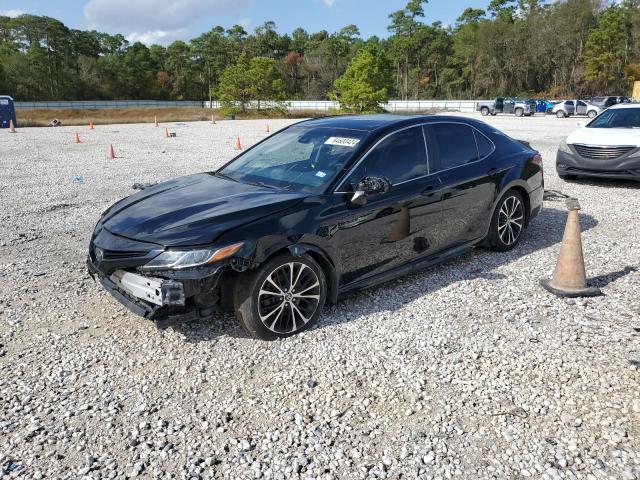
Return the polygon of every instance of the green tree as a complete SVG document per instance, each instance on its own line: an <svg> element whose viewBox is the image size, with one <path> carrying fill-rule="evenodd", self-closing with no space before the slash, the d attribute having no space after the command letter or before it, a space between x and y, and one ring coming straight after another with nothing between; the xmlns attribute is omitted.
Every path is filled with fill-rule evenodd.
<svg viewBox="0 0 640 480"><path fill-rule="evenodd" d="M585 66L585 78L595 91L603 91L607 89L614 89L614 91L627 90L628 86L625 74L625 68L630 62L631 45L630 41L633 27L633 12L637 7L627 4L609 6L597 16L597 24L588 34L584 56Z"/></svg>
<svg viewBox="0 0 640 480"><path fill-rule="evenodd" d="M250 65L246 55L242 55L235 64L233 64L226 68L221 75L219 87L216 92L216 96L221 102L224 109L230 111L237 111L238 104L242 112L246 111L248 105L253 99L252 80L250 72Z"/></svg>
<svg viewBox="0 0 640 480"><path fill-rule="evenodd" d="M379 111L382 103L389 100L389 83L391 76L391 63L380 45L370 44L360 50L351 62L343 75L334 82L333 98L339 101L342 108L358 113Z"/></svg>
<svg viewBox="0 0 640 480"><path fill-rule="evenodd" d="M260 100L275 101L280 101L284 100L286 96L285 85L276 61L272 59L264 57L255 57L250 61L249 68L249 75L251 79L251 89L252 99L258 102L257 106L260 110Z"/></svg>

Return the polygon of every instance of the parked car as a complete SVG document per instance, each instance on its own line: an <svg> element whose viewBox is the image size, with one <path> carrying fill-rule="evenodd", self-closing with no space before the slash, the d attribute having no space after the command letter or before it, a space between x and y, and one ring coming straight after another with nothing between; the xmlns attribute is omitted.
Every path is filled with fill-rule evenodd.
<svg viewBox="0 0 640 480"><path fill-rule="evenodd" d="M624 96L601 96L597 97L591 97L591 103L599 107L603 110L619 103L632 103L632 99L628 97Z"/></svg>
<svg viewBox="0 0 640 480"><path fill-rule="evenodd" d="M535 100L536 104L536 113L543 113L545 114L551 112L553 108L554 104L554 103L546 99L537 99Z"/></svg>
<svg viewBox="0 0 640 480"><path fill-rule="evenodd" d="M340 294L376 284L459 255L481 244L499 251L511 250L519 243L526 225L541 211L543 192L542 160L538 152L480 121L451 116L414 116L372 115L336 117L304 121L286 128L256 144L214 172L194 174L157 184L116 203L102 214L91 237L87 262L90 274L98 278L106 290L135 313L153 319L207 317L217 306L234 309L241 325L251 335L265 340L292 335L315 323L326 301L335 302Z"/></svg>
<svg viewBox="0 0 640 480"><path fill-rule="evenodd" d="M482 116L495 115L499 113L508 114L513 114L517 116L530 116L535 114L536 105L534 100L521 100L511 97L495 97L497 98L490 102L479 102L476 107L476 110L481 112Z"/></svg>
<svg viewBox="0 0 640 480"><path fill-rule="evenodd" d="M626 179L640 180L640 104L616 104L607 109L585 126L572 133L560 143L556 159L556 168L559 176L564 179L576 176L581 176Z"/></svg>
<svg viewBox="0 0 640 480"><path fill-rule="evenodd" d="M552 112L559 118L563 118L578 115L585 115L590 118L594 118L603 110L597 106L582 100L567 100L560 102L553 107Z"/></svg>

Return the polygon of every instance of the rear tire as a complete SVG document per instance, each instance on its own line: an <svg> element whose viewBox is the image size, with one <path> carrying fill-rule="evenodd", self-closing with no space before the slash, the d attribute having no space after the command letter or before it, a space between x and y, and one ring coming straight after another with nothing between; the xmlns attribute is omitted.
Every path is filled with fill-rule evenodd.
<svg viewBox="0 0 640 480"><path fill-rule="evenodd" d="M482 107L481 110L481 115L483 116L487 116L489 113L489 109L486 107Z"/></svg>
<svg viewBox="0 0 640 480"><path fill-rule="evenodd" d="M314 259L306 255L296 257L288 253L282 253L269 260L254 272L246 272L239 277L234 296L234 304L238 321L245 331L253 337L265 340L271 340L288 337L309 328L319 317L327 297L327 287L324 272Z"/></svg>
<svg viewBox="0 0 640 480"><path fill-rule="evenodd" d="M556 117L559 118L565 118L565 116L566 116L564 111L560 110L561 111L556 112Z"/></svg>
<svg viewBox="0 0 640 480"><path fill-rule="evenodd" d="M527 218L526 205L522 196L516 189L511 189L506 192L497 203L492 215L490 227L485 243L490 249L497 251L508 251L516 247L521 239Z"/></svg>

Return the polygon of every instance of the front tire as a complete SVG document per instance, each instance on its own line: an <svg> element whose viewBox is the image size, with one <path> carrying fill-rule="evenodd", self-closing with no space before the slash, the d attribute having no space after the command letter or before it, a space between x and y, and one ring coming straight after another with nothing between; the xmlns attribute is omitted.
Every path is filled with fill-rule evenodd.
<svg viewBox="0 0 640 480"><path fill-rule="evenodd" d="M234 303L237 318L241 326L253 337L265 340L288 337L304 330L316 322L320 315L327 297L327 288L325 276L322 269L312 257L306 255L295 257L287 252L276 256L264 264L254 272L248 272L240 276L234 296Z"/></svg>
<svg viewBox="0 0 640 480"><path fill-rule="evenodd" d="M587 112L588 119L589 118L595 118L597 116L597 112L593 110L591 110Z"/></svg>
<svg viewBox="0 0 640 480"><path fill-rule="evenodd" d="M525 203L522 195L516 189L511 189L506 192L497 204L492 215L489 233L487 237L487 244L492 250L501 251L508 251L516 247L520 241L526 223L527 215Z"/></svg>
<svg viewBox="0 0 640 480"><path fill-rule="evenodd" d="M517 108L514 113L516 117L522 117L524 113L523 109L519 108Z"/></svg>

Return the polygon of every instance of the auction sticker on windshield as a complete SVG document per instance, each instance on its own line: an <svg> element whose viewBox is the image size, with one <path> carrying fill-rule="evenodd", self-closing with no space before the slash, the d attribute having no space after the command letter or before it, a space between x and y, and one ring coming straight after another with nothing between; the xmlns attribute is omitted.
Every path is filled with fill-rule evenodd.
<svg viewBox="0 0 640 480"><path fill-rule="evenodd" d="M342 146L350 148L354 147L358 144L360 140L356 138L342 137L329 137L325 142L325 144Z"/></svg>

